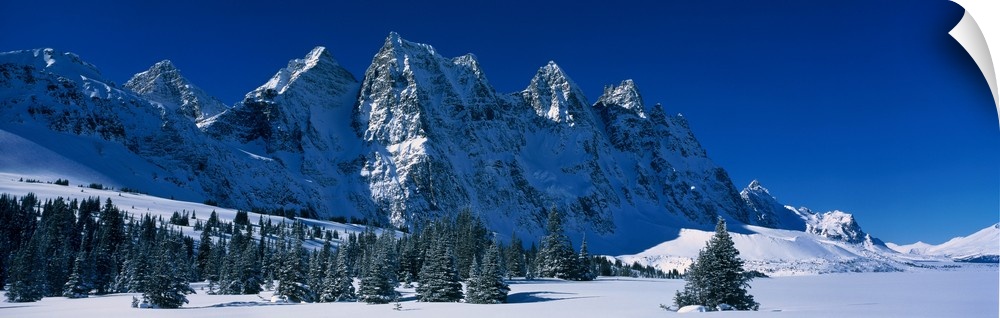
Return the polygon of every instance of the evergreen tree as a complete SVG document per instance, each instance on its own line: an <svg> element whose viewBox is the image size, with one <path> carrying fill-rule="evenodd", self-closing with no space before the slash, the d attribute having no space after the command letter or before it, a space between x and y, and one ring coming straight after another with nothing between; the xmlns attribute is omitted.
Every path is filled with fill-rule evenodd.
<svg viewBox="0 0 1000 318"><path fill-rule="evenodd" d="M310 254L309 269L307 275L307 283L310 289L318 296L321 294L321 290L324 283L326 270L326 264L327 258L323 258L321 253L315 253L316 252Z"/></svg>
<svg viewBox="0 0 1000 318"><path fill-rule="evenodd" d="M210 262L213 246L209 231L203 230L200 235L199 245L196 260L196 272L199 280L218 280L218 277L213 277L217 273L212 273Z"/></svg>
<svg viewBox="0 0 1000 318"><path fill-rule="evenodd" d="M70 298L83 298L87 297L91 289L90 282L87 281L87 276L86 269L88 261L85 256L87 252L81 251L77 253L77 256L71 274L64 288L63 296Z"/></svg>
<svg viewBox="0 0 1000 318"><path fill-rule="evenodd" d="M408 285L418 280L420 268L422 263L422 252L420 246L420 242L421 238L419 234L414 234L403 239L402 250L399 261L399 266L398 277L401 278L404 283Z"/></svg>
<svg viewBox="0 0 1000 318"><path fill-rule="evenodd" d="M45 280L43 268L44 260L44 256L39 253L40 236L34 235L25 247L20 249L13 259L10 270L10 287L6 294L6 296L9 302L32 302L40 300L45 295Z"/></svg>
<svg viewBox="0 0 1000 318"><path fill-rule="evenodd" d="M420 273L420 286L416 289L419 301L426 302L457 302L461 300L463 296L461 284L455 266L455 258L451 249L450 240L445 233L437 233L434 236L435 241L432 248L423 264Z"/></svg>
<svg viewBox="0 0 1000 318"><path fill-rule="evenodd" d="M547 234L543 239L539 257L539 274L543 277L554 277L562 279L575 279L577 270L577 256L573 251L572 246L562 227L562 216L554 207L550 211L547 226L546 225Z"/></svg>
<svg viewBox="0 0 1000 318"><path fill-rule="evenodd" d="M317 302L335 302L337 298L338 294L337 286L335 284L339 278L337 268L337 263L336 259L338 258L339 252L334 253L333 260L328 261L330 264L324 273L323 281L323 285L318 288Z"/></svg>
<svg viewBox="0 0 1000 318"><path fill-rule="evenodd" d="M249 236L243 235L239 229L234 229L234 233L230 242L228 256L225 261L225 266L222 267L219 276L219 294L256 294L260 292L263 280L257 255L257 247Z"/></svg>
<svg viewBox="0 0 1000 318"><path fill-rule="evenodd" d="M376 248L375 255L372 262L369 265L361 281L358 292L358 299L369 304L385 304L398 298L398 296L394 289L394 284L390 276L394 270L390 267L387 252L385 248Z"/></svg>
<svg viewBox="0 0 1000 318"><path fill-rule="evenodd" d="M453 237L452 242L456 263L460 278L464 279L470 276L469 270L470 270L473 260L482 256L482 252L490 245L490 233L481 219L473 214L471 210L467 209L463 209L456 217L450 233Z"/></svg>
<svg viewBox="0 0 1000 318"><path fill-rule="evenodd" d="M46 282L44 286L46 296L62 296L63 288L68 280L79 244L79 236L76 232L75 201L72 205L60 197L53 200L47 201L43 207L41 222L41 227L36 234L42 234L41 246L46 259L43 265Z"/></svg>
<svg viewBox="0 0 1000 318"><path fill-rule="evenodd" d="M97 236L97 240L95 248L95 275L94 286L97 294L104 294L119 291L113 288L124 258L118 255L122 252L121 245L126 241L125 228L125 224L118 208L114 206L110 198L106 200L103 208L100 212L98 223Z"/></svg>
<svg viewBox="0 0 1000 318"><path fill-rule="evenodd" d="M525 251L521 239L512 233L510 246L504 251L505 263L507 266L507 277L522 277L526 276Z"/></svg>
<svg viewBox="0 0 1000 318"><path fill-rule="evenodd" d="M539 274L539 255L537 247L533 241L531 245L525 253L525 280L532 280L536 278Z"/></svg>
<svg viewBox="0 0 1000 318"><path fill-rule="evenodd" d="M595 279L597 275L593 262L592 258L587 249L586 238L585 236L581 244L581 248L579 256L577 261L578 267L576 278L578 280L586 281L590 281Z"/></svg>
<svg viewBox="0 0 1000 318"><path fill-rule="evenodd" d="M481 304L494 304L506 302L507 296L510 290L503 277L500 266L500 254L498 245L494 242L487 251L483 259L482 265L474 263L472 271L473 274L468 281L467 302Z"/></svg>
<svg viewBox="0 0 1000 318"><path fill-rule="evenodd" d="M320 298L324 302L353 301L357 299L353 285L353 279L350 275L349 262L347 259L348 254L344 250L343 244L340 249L334 253L334 260L331 265L327 267L326 275Z"/></svg>
<svg viewBox="0 0 1000 318"><path fill-rule="evenodd" d="M684 290L676 292L674 300L677 306L698 305L703 305L709 308L715 308L721 304L727 304L739 310L757 310L759 305L747 291L751 277L744 272L743 262L739 257L739 253L726 229L726 222L720 217L716 227L716 233L709 241L704 249L700 251L697 259L686 273L686 282Z"/></svg>
<svg viewBox="0 0 1000 318"><path fill-rule="evenodd" d="M205 278L209 281L210 284L218 284L223 279L222 275L228 258L227 251L228 242L224 239L220 239L217 244L213 244L211 248L210 247L209 259L205 266L204 273Z"/></svg>
<svg viewBox="0 0 1000 318"><path fill-rule="evenodd" d="M284 254L281 259L281 263L277 273L279 282L277 289L275 294L283 297L290 302L310 302L312 299L309 289L305 282L305 276L303 273L303 255L302 238L304 238L304 233L300 224L294 224L291 238L285 237L284 231L282 231L280 240L285 241Z"/></svg>
<svg viewBox="0 0 1000 318"><path fill-rule="evenodd" d="M122 274L119 278L119 283L118 290L130 292L142 292L150 290L152 282L152 275L157 274L152 268L156 265L155 260L158 256L153 253L157 251L156 236L157 229L155 221L150 215L146 215L137 223L133 221L129 227L130 232L129 235L133 237L133 242L127 256Z"/></svg>
<svg viewBox="0 0 1000 318"><path fill-rule="evenodd" d="M30 193L21 198L19 202L17 197L5 193L0 195L0 291L9 282L8 277L11 273L15 255L23 246L27 244L36 229L38 216L35 207L38 201L34 194Z"/></svg>
<svg viewBox="0 0 1000 318"><path fill-rule="evenodd" d="M149 276L148 281L143 291L143 299L158 308L177 308L188 302L186 295L196 293L190 286L183 269L183 257L181 253L182 241L179 233L175 234L165 234L156 246L154 254L154 261L151 267L153 271Z"/></svg>

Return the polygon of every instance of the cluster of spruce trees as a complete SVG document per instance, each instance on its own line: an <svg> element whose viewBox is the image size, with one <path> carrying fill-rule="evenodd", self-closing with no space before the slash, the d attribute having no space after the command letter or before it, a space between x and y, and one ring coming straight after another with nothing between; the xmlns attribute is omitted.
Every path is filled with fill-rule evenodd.
<svg viewBox="0 0 1000 318"><path fill-rule="evenodd" d="M562 215L555 209L550 209L546 235L538 249L534 243L526 250L518 236L512 236L510 245L502 245L479 219L468 210L418 226L412 234L382 229L379 235L372 226L363 232L347 234L307 225L308 220L275 223L261 215L254 225L246 212L239 211L232 222L221 221L214 210L204 223L192 212L176 212L167 220L148 216L134 217L121 212L108 198L102 206L98 197L80 201L58 198L41 202L33 193L20 198L3 194L0 199L0 288L10 281L7 300L17 302L37 301L43 297L85 297L89 295L127 292L143 294L143 301L154 307L175 308L187 302L186 295L194 292L188 282L205 281L209 294L255 294L272 289L277 298L292 302L320 302L361 301L369 303L386 303L398 300L396 286L416 287L419 301L434 302L505 303L509 290L506 281L512 277L552 277L573 280L593 280L601 270L624 276L636 276L639 271L588 255L585 240L578 254L562 228ZM180 229L191 224L194 219L193 230L201 234L197 241L182 234ZM649 276L664 275L657 271Z"/></svg>
<svg viewBox="0 0 1000 318"><path fill-rule="evenodd" d="M187 301L185 295L194 292L189 286L187 273L193 257L194 240L185 236L174 227L148 216L133 218L125 215L108 199L103 206L98 198L89 198L81 201L59 198L42 201L31 193L21 198L2 193L0 202L0 286L10 283L6 296L11 302L24 302L37 301L44 297L85 297L91 293L102 294L122 292L142 293L145 300L153 305L166 308L178 307Z"/></svg>

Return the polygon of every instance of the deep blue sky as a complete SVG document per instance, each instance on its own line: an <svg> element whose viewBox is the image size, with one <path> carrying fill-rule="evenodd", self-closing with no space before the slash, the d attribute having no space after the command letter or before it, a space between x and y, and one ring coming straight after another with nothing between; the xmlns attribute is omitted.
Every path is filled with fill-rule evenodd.
<svg viewBox="0 0 1000 318"><path fill-rule="evenodd" d="M538 67L553 59L580 85L592 102L598 97L603 86L634 78L648 104L663 103L670 112L684 114L711 157L728 170L738 188L757 178L782 202L821 211L838 209L854 213L864 229L885 240L906 244L920 239L934 244L990 226L1000 220L1000 139L997 114L987 84L962 47L947 34L964 13L958 5L945 0L857 1L852 0L768 1L511 1L482 4L472 1L324 1L324 5L287 1L218 1L213 3L132 1L110 4L99 1L0 1L0 51L48 47L74 52L99 67L106 77L120 83L161 59L170 59L192 82L230 104L267 80L290 59L301 57L316 45L327 46L341 63L360 78L389 31L397 31L407 40L431 44L446 57L474 53L499 91L512 92L525 88Z"/></svg>

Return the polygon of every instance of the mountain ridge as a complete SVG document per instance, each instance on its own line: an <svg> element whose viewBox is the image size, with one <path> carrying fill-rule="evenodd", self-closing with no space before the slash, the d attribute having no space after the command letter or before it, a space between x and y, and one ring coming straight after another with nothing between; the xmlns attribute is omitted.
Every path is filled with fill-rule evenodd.
<svg viewBox="0 0 1000 318"><path fill-rule="evenodd" d="M982 229L966 236L961 236L953 238L941 244L934 245L921 242L905 245L900 245L887 242L887 246L900 253L919 256L941 257L958 261L995 263L1000 262L1000 222Z"/></svg>
<svg viewBox="0 0 1000 318"><path fill-rule="evenodd" d="M182 89L153 99L143 88L172 82L174 88L197 88L193 84L138 75L122 90L100 80L98 69L74 56L49 49L0 54L0 112L9 118L0 124L3 131L31 139L37 147L51 147L51 142L25 135L25 131L58 132L101 147L56 151L64 157L108 158L100 149L124 146L121 169L100 166L103 182L120 187L148 183L155 194L249 209L288 208L310 217L357 216L396 226L408 226L467 208L480 214L497 233L540 236L546 210L554 207L569 215L567 224L574 233L597 235L590 248L597 250L640 250L675 237L681 228L710 228L719 215L741 224L780 227L798 226L775 221L811 215L771 204L771 210L758 209L738 192L725 170L712 162L682 115L668 115L660 103L648 109L635 83L629 79L609 88L592 105L562 68L552 61L540 67L524 91L497 93L471 53L446 59L429 45L407 41L392 32L360 80L340 66L325 47L316 47L302 58L294 59L241 101L214 114L193 106L182 112L169 111L185 101ZM860 243L866 235L839 214L829 222L813 221L820 234ZM81 83L50 86L38 84L35 74L53 83ZM169 62L156 75L179 73ZM106 125L89 125L94 117L111 117ZM76 113L103 105L93 116ZM135 115L119 120L118 115L139 111ZM57 166L50 174L68 173ZM805 228L808 220L793 221ZM82 126L77 131L64 122Z"/></svg>

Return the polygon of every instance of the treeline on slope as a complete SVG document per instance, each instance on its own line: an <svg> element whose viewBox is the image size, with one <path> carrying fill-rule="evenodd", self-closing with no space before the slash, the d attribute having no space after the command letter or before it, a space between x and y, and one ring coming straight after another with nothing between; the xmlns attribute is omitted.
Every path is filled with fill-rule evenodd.
<svg viewBox="0 0 1000 318"><path fill-rule="evenodd" d="M80 201L57 198L43 202L31 193L21 198L3 193L0 201L0 287L10 282L6 297L13 302L37 301L43 297L85 297L89 295L127 292L144 294L142 302L154 307L173 308L186 304L186 295L194 292L188 283L207 280L209 294L257 294L265 289L273 290L278 298L292 302L364 301L370 303L386 303L399 299L394 287L416 285L419 301L440 302L502 303L506 301L508 278L554 277L571 280L592 280L599 274L653 277L668 277L664 273L636 265L626 266L588 255L585 240L577 254L563 231L561 214L552 208L547 231L539 249L533 244L526 250L518 237L512 235L510 245L502 245L470 211L463 211L453 218L443 218L420 226L410 235L384 229L379 236L371 226L365 232L345 234L296 221L275 223L261 215L254 225L246 212L240 211L232 223L220 220L214 210L205 222L197 219L192 228L201 235L197 241L180 232L196 215L176 212L167 220L148 216L135 217L122 212L108 198L102 206L98 197ZM353 289L355 278L361 281L358 290Z"/></svg>
<svg viewBox="0 0 1000 318"><path fill-rule="evenodd" d="M42 201L31 193L21 198L0 193L0 269L0 282L10 282L6 297L10 302L24 302L37 301L44 297L85 297L91 293L141 292L146 300L161 307L178 307L187 301L185 295L193 292L188 283L187 273L195 241L185 236L177 229L147 215L140 218L128 217L108 200L102 205L99 198L89 198L81 201L59 198Z"/></svg>
<svg viewBox="0 0 1000 318"><path fill-rule="evenodd" d="M259 207L250 209L250 212L258 214L277 216L295 220L298 217L314 219L320 218L314 209L308 208L303 208L299 209L278 207L274 208L266 208ZM370 219L365 217L360 218L353 216L348 217L344 216L333 216L328 218L329 221L345 224L350 224L372 226L382 228L393 228L399 231L408 233L409 229L404 225L399 227L395 227L388 223L377 220ZM207 200L206 202L214 204L205 204L216 206L215 201Z"/></svg>

